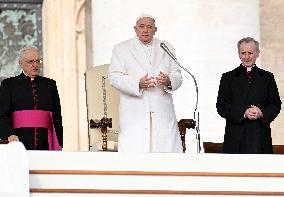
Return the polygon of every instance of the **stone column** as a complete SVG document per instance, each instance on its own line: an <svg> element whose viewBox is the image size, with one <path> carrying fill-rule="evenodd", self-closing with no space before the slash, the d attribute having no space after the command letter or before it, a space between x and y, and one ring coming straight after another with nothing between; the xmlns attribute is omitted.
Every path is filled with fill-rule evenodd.
<svg viewBox="0 0 284 197"><path fill-rule="evenodd" d="M85 83L84 73L88 64L92 66L91 55L87 55L92 51L89 43L91 32L87 27L91 28L91 25L87 25L91 19L90 13L90 0L45 0L43 3L43 47L44 69L44 76L56 79L61 101L64 135L64 150L71 151L88 150L88 135L87 112L86 106Z"/></svg>
<svg viewBox="0 0 284 197"><path fill-rule="evenodd" d="M284 0L260 0L260 11L261 42L261 60L262 68L273 72L275 77L282 102L284 102L284 65L284 16ZM272 134L273 144L284 144L284 123L284 114L282 109L280 114L272 124ZM283 110L283 104L282 107Z"/></svg>

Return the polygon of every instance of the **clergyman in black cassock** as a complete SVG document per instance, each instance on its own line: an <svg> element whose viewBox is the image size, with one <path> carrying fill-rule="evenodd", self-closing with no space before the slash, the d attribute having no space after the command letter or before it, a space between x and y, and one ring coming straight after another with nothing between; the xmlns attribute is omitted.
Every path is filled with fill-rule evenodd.
<svg viewBox="0 0 284 197"><path fill-rule="evenodd" d="M7 139L10 141L21 141L28 150L49 150L48 137L48 128L30 128L26 127L22 128L13 128L11 114L16 111L27 110L40 110L52 112L52 119L60 147L63 147L63 132L61 112L60 100L55 80L39 76L39 68L41 60L40 58L39 51L35 48L30 47L22 50L20 57L20 64L23 69L23 73L17 76L6 79L2 81L0 89L0 139ZM15 140L11 140L11 136L13 136Z"/></svg>
<svg viewBox="0 0 284 197"><path fill-rule="evenodd" d="M281 102L277 86L274 77L272 73L259 68L254 64L259 55L259 43L252 38L248 37L238 41L238 48L239 56L242 62L240 66L233 70L223 74L220 83L216 106L218 112L220 116L226 119L226 123L223 147L223 153L252 154L268 154L273 153L271 133L270 123L275 119L280 112L281 108Z"/></svg>

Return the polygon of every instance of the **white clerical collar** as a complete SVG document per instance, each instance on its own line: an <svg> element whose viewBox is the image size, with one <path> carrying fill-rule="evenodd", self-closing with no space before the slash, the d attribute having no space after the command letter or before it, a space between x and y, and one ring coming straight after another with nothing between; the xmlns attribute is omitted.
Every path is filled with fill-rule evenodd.
<svg viewBox="0 0 284 197"><path fill-rule="evenodd" d="M145 44L141 42L142 47L146 50L148 54L152 54L152 41L151 43Z"/></svg>
<svg viewBox="0 0 284 197"><path fill-rule="evenodd" d="M256 64L252 65L254 66L248 67L247 67L242 64L240 65L244 66L247 70L247 72L249 72L253 69L252 68L256 66Z"/></svg>
<svg viewBox="0 0 284 197"><path fill-rule="evenodd" d="M35 79L30 77L23 71L23 74L31 79L32 82L33 80Z"/></svg>
<svg viewBox="0 0 284 197"><path fill-rule="evenodd" d="M145 46L150 47L153 45L153 40L149 43L145 44L143 43Z"/></svg>
<svg viewBox="0 0 284 197"><path fill-rule="evenodd" d="M151 47L153 43L153 38L150 43L146 43L146 44L141 41L140 40L137 35L136 37L141 45L145 47Z"/></svg>

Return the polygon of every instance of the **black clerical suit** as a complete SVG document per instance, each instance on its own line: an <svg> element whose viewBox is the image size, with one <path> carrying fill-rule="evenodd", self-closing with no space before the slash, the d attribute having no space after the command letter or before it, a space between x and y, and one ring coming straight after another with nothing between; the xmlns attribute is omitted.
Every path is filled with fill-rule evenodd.
<svg viewBox="0 0 284 197"><path fill-rule="evenodd" d="M262 153L272 153L272 144L270 123L276 118L280 111L281 107L281 102L275 80L273 74L257 67L257 66L252 67L251 73L247 76L247 69L241 65L239 67L229 72L223 74L220 83L216 107L220 116L226 119L226 123L223 148L224 153L249 153L253 154ZM252 105L256 106L263 112L263 117L255 120L244 118L245 111Z"/></svg>
<svg viewBox="0 0 284 197"><path fill-rule="evenodd" d="M58 139L59 145L63 148L63 131L62 124L61 109L59 95L57 89L56 82L51 79L39 76L35 77L34 80L27 76L22 73L18 76L9 78L2 81L0 89L0 138L5 139L11 135L17 135L20 141L25 145L26 149L31 150L48 150L48 133L46 128L21 128L13 129L12 126L11 113L16 111L25 110L41 110L48 111L52 112L52 116L54 125Z"/></svg>

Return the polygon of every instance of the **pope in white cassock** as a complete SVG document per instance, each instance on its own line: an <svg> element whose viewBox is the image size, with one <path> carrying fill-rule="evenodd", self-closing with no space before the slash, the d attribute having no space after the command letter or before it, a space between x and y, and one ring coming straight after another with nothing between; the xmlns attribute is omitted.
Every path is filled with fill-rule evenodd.
<svg viewBox="0 0 284 197"><path fill-rule="evenodd" d="M172 92L180 87L182 83L182 77L181 72L178 66L160 46L161 41L153 37L157 30L154 19L151 15L143 14L138 18L134 27L136 33L135 37L119 44L114 47L108 75L111 85L120 91L119 119L120 129L118 140L118 152L182 152L181 140L177 124L172 95ZM165 43L172 52L174 53L173 47L169 43Z"/></svg>

